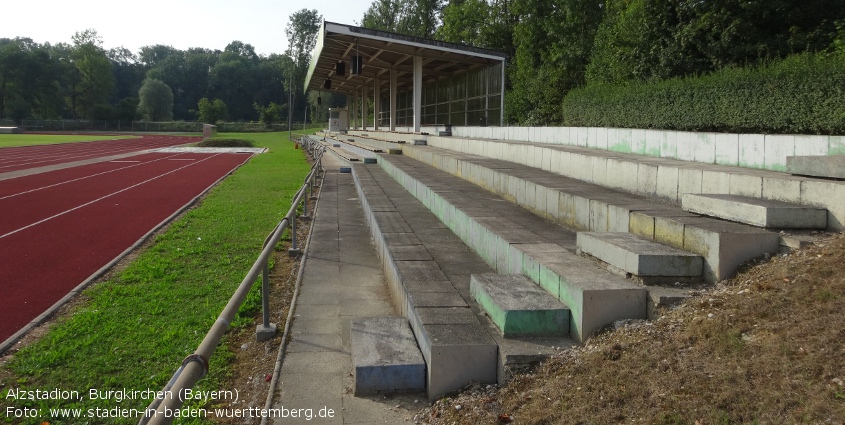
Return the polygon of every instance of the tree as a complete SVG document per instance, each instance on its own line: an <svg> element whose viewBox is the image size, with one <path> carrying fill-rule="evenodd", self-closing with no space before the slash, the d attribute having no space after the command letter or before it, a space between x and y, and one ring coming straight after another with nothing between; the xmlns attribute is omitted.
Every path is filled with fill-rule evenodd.
<svg viewBox="0 0 845 425"><path fill-rule="evenodd" d="M149 121L167 121L172 119L173 113L173 94L171 88L161 81L156 79L146 78L139 91L140 102L138 107L141 114Z"/></svg>
<svg viewBox="0 0 845 425"><path fill-rule="evenodd" d="M222 100L218 99L211 101L207 98L201 98L198 103L198 117L201 122L210 124L214 124L226 118L227 112L227 106Z"/></svg>
<svg viewBox="0 0 845 425"><path fill-rule="evenodd" d="M374 0L362 18L360 25L367 28L398 33L412 36L430 38L435 34L438 26L438 18L443 7L443 0Z"/></svg>
<svg viewBox="0 0 845 425"><path fill-rule="evenodd" d="M304 80L309 66L310 54L315 45L322 20L322 16L315 10L301 9L290 16L290 20L285 30L288 41L288 48L285 54L289 59L285 71L286 78L285 83L286 90L291 93L293 98L290 106L295 114L299 114L305 106L305 97L298 95L304 91Z"/></svg>
<svg viewBox="0 0 845 425"><path fill-rule="evenodd" d="M282 121L284 112L287 106L288 105L281 105L271 102L268 106L264 107L254 102L254 107L259 115L259 119L267 128L278 122Z"/></svg>
<svg viewBox="0 0 845 425"><path fill-rule="evenodd" d="M73 62L79 73L79 81L74 90L76 95L74 104L75 108L74 114L87 119L94 118L96 106L108 102L114 89L115 80L112 72L111 63L102 47L102 40L97 34L95 30L89 29L82 32L76 32L72 38L74 44L72 57Z"/></svg>
<svg viewBox="0 0 845 425"><path fill-rule="evenodd" d="M435 33L435 37L441 40L455 43L459 43L501 51L512 57L515 51L513 36L515 27L518 21L517 15L513 13L513 9L510 5L511 0L465 0L458 2L453 2L443 8L441 14L442 24Z"/></svg>

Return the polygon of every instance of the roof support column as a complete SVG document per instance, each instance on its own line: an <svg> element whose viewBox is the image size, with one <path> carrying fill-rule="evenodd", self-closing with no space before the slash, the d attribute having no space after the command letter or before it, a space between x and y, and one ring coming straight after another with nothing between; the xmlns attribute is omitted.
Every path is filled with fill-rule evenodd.
<svg viewBox="0 0 845 425"><path fill-rule="evenodd" d="M352 90L352 110L349 112L353 115L349 118L352 118L352 129L357 131L358 127L358 90Z"/></svg>
<svg viewBox="0 0 845 425"><path fill-rule="evenodd" d="M368 113L368 89L365 81L362 86L362 97L361 106L362 116L361 120L362 126L362 130L367 131Z"/></svg>
<svg viewBox="0 0 845 425"><path fill-rule="evenodd" d="M379 129L380 103L380 80L375 78L374 83L373 92L374 96L373 100L374 110L373 123L374 131L377 131Z"/></svg>
<svg viewBox="0 0 845 425"><path fill-rule="evenodd" d="M397 91L397 71L394 69L390 69L390 89L389 116L389 121L390 131L392 132L396 130L396 113Z"/></svg>
<svg viewBox="0 0 845 425"><path fill-rule="evenodd" d="M414 56L413 61L413 111L414 133L420 133L421 129L421 113L422 91L422 72L423 58L419 56Z"/></svg>

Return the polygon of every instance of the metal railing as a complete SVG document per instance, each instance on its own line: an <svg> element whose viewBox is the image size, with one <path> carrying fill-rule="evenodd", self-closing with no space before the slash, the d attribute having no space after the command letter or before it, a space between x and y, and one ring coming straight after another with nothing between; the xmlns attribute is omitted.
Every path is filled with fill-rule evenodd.
<svg viewBox="0 0 845 425"><path fill-rule="evenodd" d="M307 216L307 201L313 197L313 188L318 187L317 180L322 172L322 158L325 148L307 138L301 138L299 142L314 159L314 164L294 198L290 209L265 240L262 251L194 353L187 356L156 399L149 405L138 425L153 424L171 424L175 418L173 412L179 410L183 404L185 391L193 388L196 383L208 373L209 360L252 287L260 273L262 277L262 293L263 323L258 328L270 327L269 296L269 276L268 262L286 229L291 228L291 245L290 254L298 254L296 238L296 222L298 206L302 203L303 216Z"/></svg>

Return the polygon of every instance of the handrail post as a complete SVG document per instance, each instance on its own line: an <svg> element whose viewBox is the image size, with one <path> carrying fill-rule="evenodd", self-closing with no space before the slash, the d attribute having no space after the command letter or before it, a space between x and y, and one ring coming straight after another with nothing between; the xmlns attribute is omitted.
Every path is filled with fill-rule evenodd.
<svg viewBox="0 0 845 425"><path fill-rule="evenodd" d="M294 208L294 211L290 220L291 242L291 248L288 249L288 253L290 257L295 257L301 254L301 250L297 246L297 239L296 235L297 231L296 227L297 219L297 215Z"/></svg>
<svg viewBox="0 0 845 425"><path fill-rule="evenodd" d="M269 288L270 284L269 279L269 261L265 261L262 272L262 303L263 317L262 324L258 325L256 329L256 337L257 341L263 341L268 340L276 336L277 332L277 325L273 323L270 323L270 311L269 298L270 300Z"/></svg>
<svg viewBox="0 0 845 425"><path fill-rule="evenodd" d="M307 182L305 187L309 188L304 190L302 200L303 213L300 217L307 220L311 217L308 214L308 209L307 205L309 198L309 196L305 196L310 187L311 185Z"/></svg>

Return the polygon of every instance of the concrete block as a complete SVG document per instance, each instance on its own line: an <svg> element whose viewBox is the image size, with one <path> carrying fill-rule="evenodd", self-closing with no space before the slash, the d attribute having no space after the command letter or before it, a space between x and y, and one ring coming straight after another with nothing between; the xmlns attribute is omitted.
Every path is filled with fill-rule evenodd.
<svg viewBox="0 0 845 425"><path fill-rule="evenodd" d="M609 129L608 138L608 149L615 152L630 153L632 152L632 129L613 128Z"/></svg>
<svg viewBox="0 0 845 425"><path fill-rule="evenodd" d="M786 167L789 173L799 175L829 178L845 179L845 155L837 156L788 156L786 162Z"/></svg>
<svg viewBox="0 0 845 425"><path fill-rule="evenodd" d="M623 189L629 184L625 181L625 177L621 171L626 161L615 158L607 158L606 163L606 176L605 178L607 182L606 186L615 189Z"/></svg>
<svg viewBox="0 0 845 425"><path fill-rule="evenodd" d="M795 135L765 135L765 143L764 166L767 169L779 171L786 171L786 157L795 155Z"/></svg>
<svg viewBox="0 0 845 425"><path fill-rule="evenodd" d="M608 150L608 128L601 127L596 129L596 149Z"/></svg>
<svg viewBox="0 0 845 425"><path fill-rule="evenodd" d="M752 197L762 197L762 176L743 174L730 174L730 187L729 194Z"/></svg>
<svg viewBox="0 0 845 425"><path fill-rule="evenodd" d="M822 229L826 227L827 221L827 213L826 209L803 206L774 200L719 194L685 194L683 197L682 206L684 210L765 228L801 228Z"/></svg>
<svg viewBox="0 0 845 425"><path fill-rule="evenodd" d="M663 139L663 135L664 131L660 130L652 130L648 129L650 130L646 130L645 139L645 155L658 158L661 157L661 148Z"/></svg>
<svg viewBox="0 0 845 425"><path fill-rule="evenodd" d="M582 252L597 258L634 275L641 276L701 276L703 261L701 256L655 242L642 239L628 233L602 233L580 232L577 235L577 248Z"/></svg>
<svg viewBox="0 0 845 425"><path fill-rule="evenodd" d="M829 136L828 141L829 139L829 144L828 151L827 155L845 155L845 136Z"/></svg>
<svg viewBox="0 0 845 425"><path fill-rule="evenodd" d="M763 168L765 161L765 136L760 134L738 134L739 154L739 158L738 165L742 167L755 168Z"/></svg>
<svg viewBox="0 0 845 425"><path fill-rule="evenodd" d="M646 129L631 129L631 153L634 153L642 155L646 155L646 147L647 143L646 138Z"/></svg>
<svg viewBox="0 0 845 425"><path fill-rule="evenodd" d="M670 165L659 165L658 170L657 188L656 195L659 197L666 198L670 200L678 200L678 188L679 170L677 167Z"/></svg>
<svg viewBox="0 0 845 425"><path fill-rule="evenodd" d="M841 231L845 228L845 182L825 181L803 181L801 184L801 196L802 204L823 207L828 210L828 228L832 230Z"/></svg>
<svg viewBox="0 0 845 425"><path fill-rule="evenodd" d="M566 335L569 331L569 310L554 297L522 275L472 274L470 281L470 292L482 310L486 312L505 337L549 335Z"/></svg>
<svg viewBox="0 0 845 425"><path fill-rule="evenodd" d="M580 196L573 196L575 211L574 223L576 224L575 229L582 230L590 229L590 199Z"/></svg>
<svg viewBox="0 0 845 425"><path fill-rule="evenodd" d="M720 171L706 170L706 169L702 171L702 176L701 193L729 193L730 189L730 174L724 171L718 170Z"/></svg>
<svg viewBox="0 0 845 425"><path fill-rule="evenodd" d="M608 204L608 232L629 232L630 219L629 217L630 211L626 206Z"/></svg>
<svg viewBox="0 0 845 425"><path fill-rule="evenodd" d="M658 166L654 164L643 163L639 163L638 168L638 172L636 193L653 196L657 191L657 186Z"/></svg>
<svg viewBox="0 0 845 425"><path fill-rule="evenodd" d="M715 163L717 164L735 166L739 163L739 135L737 134L719 133L715 135Z"/></svg>
<svg viewBox="0 0 845 425"><path fill-rule="evenodd" d="M695 161L698 162L711 164L715 163L716 135L715 133L696 133L695 156Z"/></svg>
<svg viewBox="0 0 845 425"><path fill-rule="evenodd" d="M575 255L562 255L552 260L543 262L545 266L560 277L559 298L571 311L570 328L570 336L581 343L597 330L616 320L622 319L645 318L647 313L646 290L624 279L597 268L591 260Z"/></svg>
<svg viewBox="0 0 845 425"><path fill-rule="evenodd" d="M656 242L679 248L683 248L684 244L684 224L676 219L677 217L654 216L654 236L653 240Z"/></svg>
<svg viewBox="0 0 845 425"><path fill-rule="evenodd" d="M680 197L684 194L689 193L701 193L702 187L702 176L703 172L701 169L691 168L682 168L679 170L678 183L678 197Z"/></svg>
<svg viewBox="0 0 845 425"><path fill-rule="evenodd" d="M590 221L589 230L596 232L604 232L608 231L609 224L608 213L608 204L604 201L592 199L590 202Z"/></svg>
<svg viewBox="0 0 845 425"><path fill-rule="evenodd" d="M695 156L697 140L697 137L696 133L684 132L677 132L677 159L688 161L695 161Z"/></svg>
<svg viewBox="0 0 845 425"><path fill-rule="evenodd" d="M603 186L607 186L608 177L607 174L607 158L603 156L593 156L591 159L592 172L591 175L591 182Z"/></svg>
<svg viewBox="0 0 845 425"><path fill-rule="evenodd" d="M655 227L654 218L652 215L641 212L632 211L629 215L629 233L630 233L648 240L653 240L654 238Z"/></svg>
<svg viewBox="0 0 845 425"><path fill-rule="evenodd" d="M429 400L434 400L446 394L457 390L472 382L489 384L496 383L497 361L497 345L480 323L472 324L423 325L424 332L415 332L419 345L427 364L427 393Z"/></svg>
<svg viewBox="0 0 845 425"><path fill-rule="evenodd" d="M576 196L563 192L559 192L559 221L570 228L577 229L586 229L579 224L576 203Z"/></svg>
<svg viewBox="0 0 845 425"><path fill-rule="evenodd" d="M678 158L677 151L677 138L678 132L674 131L661 131L660 134L661 135L660 156L666 158Z"/></svg>
<svg viewBox="0 0 845 425"><path fill-rule="evenodd" d="M794 203L797 204L801 202L801 180L797 178L764 176L762 179L762 198ZM703 192L706 193L715 193L713 192Z"/></svg>
<svg viewBox="0 0 845 425"><path fill-rule="evenodd" d="M425 388L426 366L413 334L405 318L395 317L377 317L373 318L356 318L351 321L350 343L352 352L354 391L355 396L397 391L420 391Z"/></svg>
<svg viewBox="0 0 845 425"><path fill-rule="evenodd" d="M717 282L731 277L741 264L764 253L774 253L779 249L778 234L741 224L728 222L707 218L680 217L675 219L684 223L684 250L701 255L705 259L703 277L710 282Z"/></svg>
<svg viewBox="0 0 845 425"><path fill-rule="evenodd" d="M795 135L795 147L794 156L824 156L828 155L829 145L829 136L807 135Z"/></svg>

